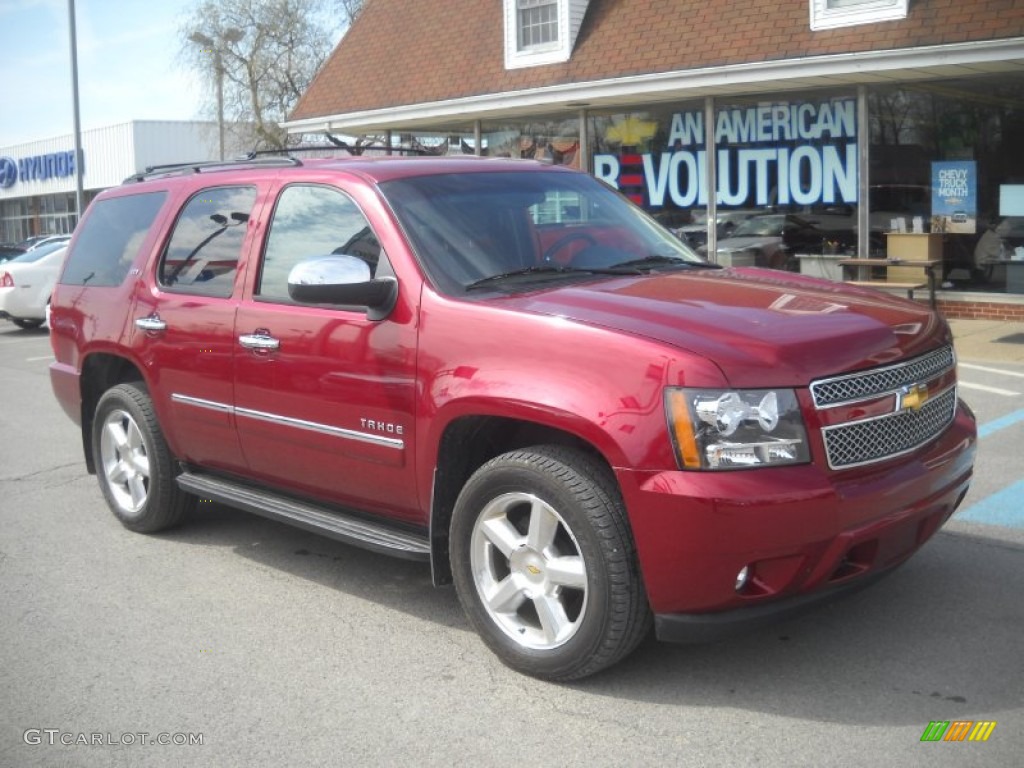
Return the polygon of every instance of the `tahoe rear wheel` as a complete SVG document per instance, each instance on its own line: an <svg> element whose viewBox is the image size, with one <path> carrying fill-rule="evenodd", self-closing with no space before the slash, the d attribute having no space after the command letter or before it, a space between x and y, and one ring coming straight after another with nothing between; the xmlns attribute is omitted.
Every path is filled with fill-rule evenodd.
<svg viewBox="0 0 1024 768"><path fill-rule="evenodd" d="M466 615L487 644L510 668L551 681L578 679L597 672L627 655L647 633L650 618L624 508L615 481L605 466L579 450L556 446L542 446L499 455L476 471L460 493L453 513L450 547L455 584Z"/></svg>
<svg viewBox="0 0 1024 768"><path fill-rule="evenodd" d="M133 531L150 533L172 526L178 522L194 501L194 497L180 490L174 481L175 465L158 424L151 400L142 384L126 383L110 388L99 400L93 421L92 444L99 483L110 509L123 525Z"/></svg>

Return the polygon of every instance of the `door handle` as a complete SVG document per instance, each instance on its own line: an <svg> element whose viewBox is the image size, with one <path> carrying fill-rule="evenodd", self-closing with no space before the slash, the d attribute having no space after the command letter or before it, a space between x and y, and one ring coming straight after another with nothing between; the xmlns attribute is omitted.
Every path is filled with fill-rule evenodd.
<svg viewBox="0 0 1024 768"><path fill-rule="evenodd" d="M280 341L270 335L268 331L260 329L254 333L239 336L238 340L241 345L248 349L267 351L272 350L277 350L280 345Z"/></svg>
<svg viewBox="0 0 1024 768"><path fill-rule="evenodd" d="M159 316L154 313L148 316L136 319L135 322L136 327L145 331L161 331L166 330L167 326L166 322L162 321Z"/></svg>

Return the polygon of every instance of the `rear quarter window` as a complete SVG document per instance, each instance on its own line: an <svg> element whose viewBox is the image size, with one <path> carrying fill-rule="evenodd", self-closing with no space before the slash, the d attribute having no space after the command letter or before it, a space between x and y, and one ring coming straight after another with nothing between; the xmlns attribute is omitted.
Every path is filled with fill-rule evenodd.
<svg viewBox="0 0 1024 768"><path fill-rule="evenodd" d="M60 283L66 285L117 286L123 282L146 236L166 198L166 192L153 192L94 201L71 250Z"/></svg>

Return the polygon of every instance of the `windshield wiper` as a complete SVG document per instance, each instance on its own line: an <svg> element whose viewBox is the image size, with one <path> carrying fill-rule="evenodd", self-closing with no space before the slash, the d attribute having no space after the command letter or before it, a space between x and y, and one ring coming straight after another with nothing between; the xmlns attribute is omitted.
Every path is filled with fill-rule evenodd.
<svg viewBox="0 0 1024 768"><path fill-rule="evenodd" d="M646 268L650 269L659 266L669 266L693 269L718 269L719 265L707 262L694 262L663 255L653 254L645 257L629 260L612 265L608 270L634 270Z"/></svg>
<svg viewBox="0 0 1024 768"><path fill-rule="evenodd" d="M640 274L639 270L625 265L617 265L607 268L578 268L549 265L537 265L488 276L477 280L465 286L465 290L471 290L510 278L533 275L609 274L613 275L632 274Z"/></svg>

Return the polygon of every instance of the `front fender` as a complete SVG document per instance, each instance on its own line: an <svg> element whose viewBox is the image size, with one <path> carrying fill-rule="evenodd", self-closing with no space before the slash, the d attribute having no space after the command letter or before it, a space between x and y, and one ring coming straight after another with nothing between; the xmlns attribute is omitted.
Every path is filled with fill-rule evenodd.
<svg viewBox="0 0 1024 768"><path fill-rule="evenodd" d="M469 416L487 416L518 420L565 432L592 446L613 467L673 470L676 466L664 413L664 389L668 386L725 386L724 376L714 364L660 342L560 317L508 309L483 302L455 301L424 291L418 358L417 459L421 498L428 498L442 437L455 420Z"/></svg>

